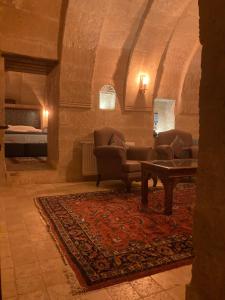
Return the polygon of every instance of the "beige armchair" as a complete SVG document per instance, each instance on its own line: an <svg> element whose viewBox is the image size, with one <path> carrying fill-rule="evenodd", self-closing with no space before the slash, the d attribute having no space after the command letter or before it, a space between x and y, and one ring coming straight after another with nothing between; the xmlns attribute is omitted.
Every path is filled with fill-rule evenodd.
<svg viewBox="0 0 225 300"><path fill-rule="evenodd" d="M175 129L163 132L162 132L157 135L155 139L155 152L156 150L157 159L160 159L164 160L168 159L197 158L198 156L198 145L194 145L193 142L192 136L191 134L180 130Z"/></svg>
<svg viewBox="0 0 225 300"><path fill-rule="evenodd" d="M137 181L141 179L141 168L140 161L150 160L152 151L151 147L138 147L132 146L126 147L124 135L120 132L112 128L106 127L99 130L94 130L94 154L96 157L98 174L96 184L98 186L101 180L108 180L119 179L123 180L126 185L128 191L130 190L132 181ZM154 186L157 184L156 179L154 182Z"/></svg>

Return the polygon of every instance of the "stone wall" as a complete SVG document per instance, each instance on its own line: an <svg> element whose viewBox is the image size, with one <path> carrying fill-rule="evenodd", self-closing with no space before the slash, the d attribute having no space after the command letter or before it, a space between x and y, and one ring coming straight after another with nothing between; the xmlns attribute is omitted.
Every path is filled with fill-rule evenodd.
<svg viewBox="0 0 225 300"><path fill-rule="evenodd" d="M0 125L4 125L5 124L4 115L4 105L5 87L5 80L4 63L4 59L0 57ZM6 183L6 172L5 168L4 151L4 146L3 142L4 132L3 130L0 130L0 186Z"/></svg>
<svg viewBox="0 0 225 300"><path fill-rule="evenodd" d="M57 53L59 25L59 20L61 4L61 0L41 0L37 1L25 0L22 1L18 0L0 0L0 48L2 51L46 58L57 58L58 54Z"/></svg>
<svg viewBox="0 0 225 300"><path fill-rule="evenodd" d="M82 179L81 168L81 140L92 139L94 129L106 126L114 127L122 131L128 140L140 145L148 145L153 146L153 124L152 103L154 98L176 99L177 107L182 100L181 94L188 98L187 90L190 86L187 73L193 74L195 68L189 68L192 61L192 54L198 42L197 9L197 0L174 1L154 0L76 0L64 1L64 9L60 16L61 1L40 0L38 8L35 1L9 1L5 0L0 2L3 9L0 12L4 20L3 27L0 27L0 49L13 52L46 58L58 58L60 62L58 68L49 75L47 81L47 100L49 108L49 161L58 171L59 181ZM117 102L115 111L100 111L98 105L100 88L106 84L112 84L115 88L117 95ZM183 115L178 118L177 126L192 132L197 136L198 128L198 115L191 115L189 119ZM139 77L140 72L147 72L151 79L145 94L139 92ZM194 128L190 129L190 118ZM6 21L13 17L15 22ZM192 49L187 51L187 45ZM23 19L22 24L17 20Z"/></svg>
<svg viewBox="0 0 225 300"><path fill-rule="evenodd" d="M26 73L16 72L9 71L5 73L6 81L5 98L16 100L16 104L20 104L39 105L43 107L46 105L46 76L42 75Z"/></svg>
<svg viewBox="0 0 225 300"><path fill-rule="evenodd" d="M200 146L199 159L198 182L198 200L196 204L194 219L194 239L195 259L193 264L192 279L191 284L187 291L187 300L210 300L225 299L225 230L225 166L225 98L224 94L225 70L225 16L224 1L199 0L200 10L200 38L203 46L202 59L202 74L200 90Z"/></svg>

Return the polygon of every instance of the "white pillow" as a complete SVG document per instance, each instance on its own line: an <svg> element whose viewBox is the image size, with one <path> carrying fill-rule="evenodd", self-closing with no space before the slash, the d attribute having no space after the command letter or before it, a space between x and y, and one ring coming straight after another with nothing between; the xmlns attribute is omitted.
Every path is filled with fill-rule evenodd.
<svg viewBox="0 0 225 300"><path fill-rule="evenodd" d="M32 126L18 125L8 125L8 130L12 131L23 132L42 132L42 130L40 129L38 129Z"/></svg>

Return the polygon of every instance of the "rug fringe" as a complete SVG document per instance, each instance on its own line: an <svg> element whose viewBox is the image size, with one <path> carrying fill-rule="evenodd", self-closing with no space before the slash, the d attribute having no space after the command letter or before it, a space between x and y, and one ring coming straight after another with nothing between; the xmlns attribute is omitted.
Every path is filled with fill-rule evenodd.
<svg viewBox="0 0 225 300"><path fill-rule="evenodd" d="M65 268L63 271L67 280L67 284L68 283L70 287L71 293L73 296L84 293L88 291L88 289L80 285L79 281L77 279L75 274L70 266L70 265L59 244L57 238L56 240L55 235L51 228L51 226L47 218L44 214L42 210L42 208L39 204L37 200L37 197L35 197L34 200L34 202L40 214L40 217L43 223L45 224L46 228L49 233L51 238L52 238L56 245L57 249L58 250L63 261L65 266Z"/></svg>

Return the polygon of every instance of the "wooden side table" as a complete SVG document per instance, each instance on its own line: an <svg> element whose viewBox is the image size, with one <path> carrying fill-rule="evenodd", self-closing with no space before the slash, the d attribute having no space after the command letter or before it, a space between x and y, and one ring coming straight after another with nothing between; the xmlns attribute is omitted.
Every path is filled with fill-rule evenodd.
<svg viewBox="0 0 225 300"><path fill-rule="evenodd" d="M181 181L182 178L189 176L195 176L197 172L197 160L193 159L176 159L174 160L161 160L149 162L141 162L142 174L142 188L141 207L141 211L148 211L148 181L149 179L158 177L163 184L165 192L164 212L167 216L172 214L173 198L173 190L176 184Z"/></svg>

